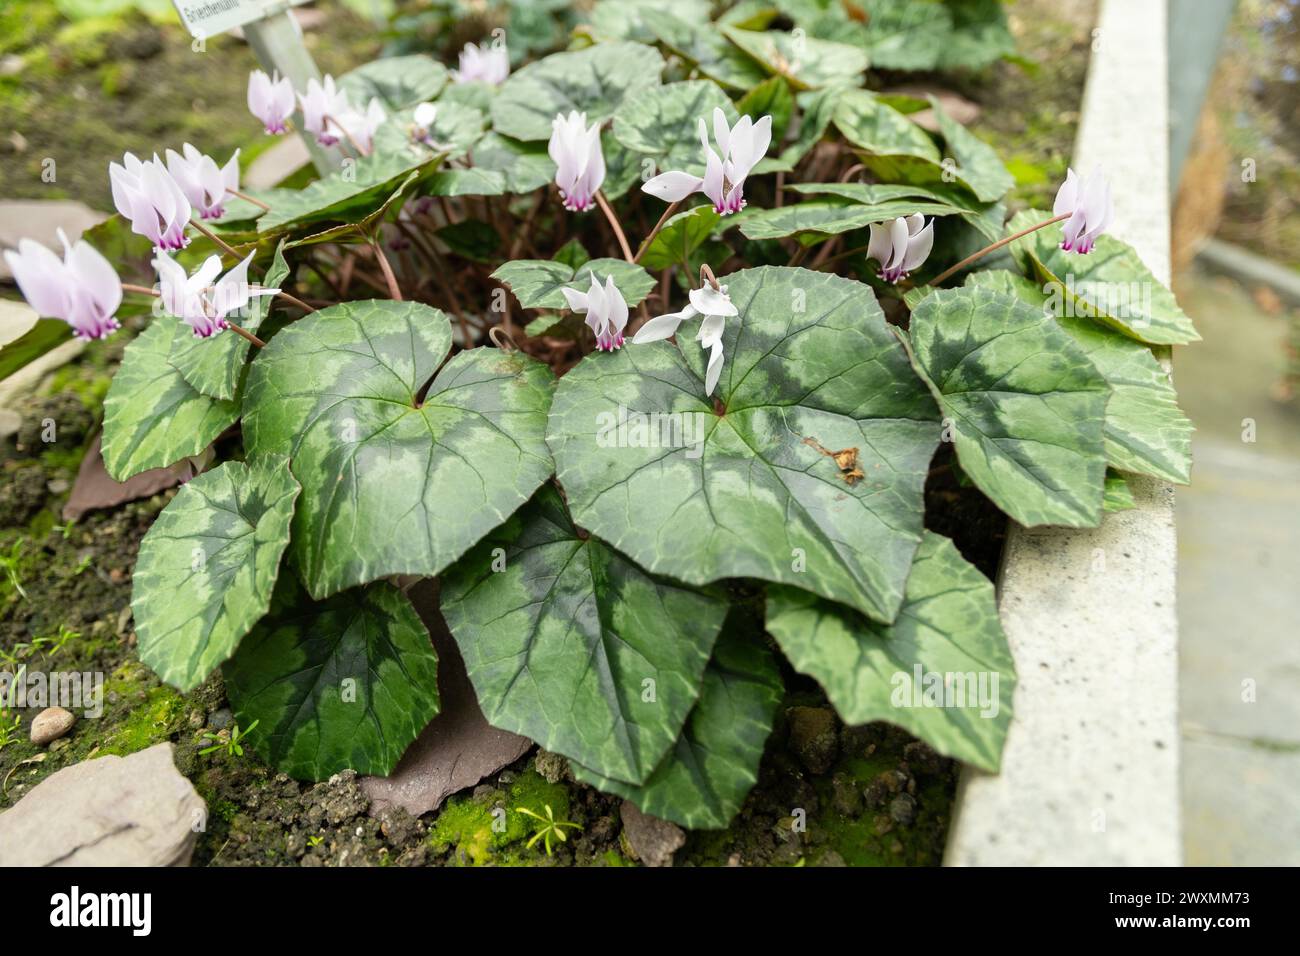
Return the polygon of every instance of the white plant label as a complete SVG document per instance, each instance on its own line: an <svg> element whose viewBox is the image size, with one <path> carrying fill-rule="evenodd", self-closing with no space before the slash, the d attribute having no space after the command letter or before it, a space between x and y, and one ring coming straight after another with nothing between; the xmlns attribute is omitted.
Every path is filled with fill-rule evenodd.
<svg viewBox="0 0 1300 956"><path fill-rule="evenodd" d="M185 27L196 38L210 37L263 18L273 13L307 2L307 0L172 0Z"/></svg>

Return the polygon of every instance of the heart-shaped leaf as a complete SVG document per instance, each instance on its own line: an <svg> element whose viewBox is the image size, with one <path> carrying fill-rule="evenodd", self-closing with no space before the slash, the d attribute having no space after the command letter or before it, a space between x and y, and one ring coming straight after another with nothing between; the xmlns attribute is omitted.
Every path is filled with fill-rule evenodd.
<svg viewBox="0 0 1300 956"><path fill-rule="evenodd" d="M169 361L196 390L214 398L229 400L235 398L252 344L241 336L232 333L206 338L197 337L186 323L177 321ZM247 307L229 318L250 333L257 333L272 305L272 297L260 296L251 299ZM259 285L264 288L277 288L290 272L283 254L285 244L283 239L277 247L270 266Z"/></svg>
<svg viewBox="0 0 1300 956"><path fill-rule="evenodd" d="M714 108L723 109L729 124L733 125L740 117L730 100L718 85L708 80L696 80L668 84L646 90L624 102L614 117L613 135L625 147L641 155L653 158L659 171L679 170L703 176L705 156L698 132L698 121L703 118L712 137Z"/></svg>
<svg viewBox="0 0 1300 956"><path fill-rule="evenodd" d="M546 434L576 522L652 571L698 585L735 576L790 583L859 608L873 617L892 621L921 531L922 488L939 433L937 409L893 336L869 287L840 277L799 269L766 267L734 273L724 278L739 315L727 320L723 339L726 362L713 400L704 396L704 354L685 327L677 334L685 352L666 342L629 346L615 353L589 356L561 379Z"/></svg>
<svg viewBox="0 0 1300 956"><path fill-rule="evenodd" d="M1091 252L1083 255L1062 251L1060 226L1048 226L1010 244L1013 253L1030 266L1044 282L1055 282L1060 296L1073 301L1072 315L1088 317L1111 326L1132 338L1152 344L1185 344L1200 340L1189 317L1179 307L1171 291L1158 281L1129 244L1106 234L1099 236ZM1007 225L1008 235L1051 217L1049 213L1027 209L1018 214Z"/></svg>
<svg viewBox="0 0 1300 956"><path fill-rule="evenodd" d="M751 31L724 24L721 32L738 47L761 64L771 73L783 77L798 89L811 89L856 81L868 65L867 55L860 47L781 31Z"/></svg>
<svg viewBox="0 0 1300 956"><path fill-rule="evenodd" d="M710 19L711 13L709 0L598 0L591 12L591 22L597 35L603 39L632 40L652 43L655 38L653 27L655 22L664 16L671 16L681 21L707 23Z"/></svg>
<svg viewBox="0 0 1300 956"><path fill-rule="evenodd" d="M854 725L882 719L909 730L939 752L989 771L996 771L1010 720L1015 674L1014 663L999 621L993 584L963 558L949 540L927 530L907 583L906 598L893 625L877 624L846 608L791 587L768 588L767 627L796 670L816 678L845 722Z"/></svg>
<svg viewBox="0 0 1300 956"><path fill-rule="evenodd" d="M436 655L423 624L405 596L394 587L382 583L346 591L321 602L313 602L287 573L276 590L271 611L244 639L234 656L223 667L225 686L241 727L258 726L246 737L260 755L278 769L296 778L320 780L347 768L362 774L386 775L439 708Z"/></svg>
<svg viewBox="0 0 1300 956"><path fill-rule="evenodd" d="M634 783L644 780L673 744L699 693L702 674L727 611L726 600L652 577L606 545L574 527L557 492L544 488L531 505L454 567L443 580L442 609L463 656L486 718L495 726L521 734L609 776Z"/></svg>
<svg viewBox="0 0 1300 956"><path fill-rule="evenodd" d="M549 140L555 115L576 110L586 114L588 124L604 122L612 117L627 97L657 84L665 62L657 49L634 42L601 43L584 50L552 54L517 71L502 85L492 103L492 121L497 132L524 141Z"/></svg>
<svg viewBox="0 0 1300 956"><path fill-rule="evenodd" d="M188 330L179 320L165 317L153 321L127 348L105 398L102 453L108 475L120 482L149 469L164 467L200 453L241 415L238 401L223 401L203 394L193 388L169 361L178 323Z"/></svg>
<svg viewBox="0 0 1300 956"><path fill-rule="evenodd" d="M783 688L780 674L770 652L755 637L733 627L734 613L720 636L702 682L700 696L675 744L643 785L636 786L606 777L574 762L570 765L576 780L631 800L642 812L690 828L725 828L732 821L758 777L759 766Z"/></svg>
<svg viewBox="0 0 1300 956"><path fill-rule="evenodd" d="M282 555L289 542L294 503L300 491L285 458L269 456L251 465L229 461L187 483L163 510L142 541L134 572L132 606L141 659L167 682L186 692L202 683L214 669L233 654L241 639L269 609Z"/></svg>
<svg viewBox="0 0 1300 956"><path fill-rule="evenodd" d="M1103 376L1112 390L1105 412L1105 436L1107 460L1111 466L1122 471L1144 474L1183 484L1190 480L1192 424L1177 405L1177 396L1170 377L1147 346L1089 318L1072 317L1067 310L1074 300L1066 301L1059 294L1050 299L1036 283L1003 269L973 273L964 283L1011 292L1039 309L1059 316L1056 321L1069 334Z"/></svg>
<svg viewBox="0 0 1300 956"><path fill-rule="evenodd" d="M376 59L349 72L340 79L339 84L354 107L364 109L372 98L377 98L390 113L403 110L436 98L448 82L448 72L445 66L425 53Z"/></svg>
<svg viewBox="0 0 1300 956"><path fill-rule="evenodd" d="M602 283L611 276L630 307L644 300L654 286L654 278L642 267L619 259L602 258L586 261L575 269L562 262L550 260L515 260L504 264L493 273L492 277L510 288L522 307L532 309L562 309L568 304L560 289L570 287L585 293L589 289L593 276Z"/></svg>
<svg viewBox="0 0 1300 956"><path fill-rule="evenodd" d="M245 400L244 437L250 456L288 454L303 491L294 520L292 554L305 584L316 598L397 573L436 575L509 515L552 473L543 436L553 378L547 367L521 353L482 348L459 353L440 370L420 402L421 391L445 358L452 342L449 322L442 312L413 302L362 301L343 303L309 315L277 334L251 365Z"/></svg>
<svg viewBox="0 0 1300 956"><path fill-rule="evenodd" d="M666 11L647 19L647 25L659 41L675 54L693 63L701 74L731 89L749 90L762 83L768 74L758 62L731 43L710 24L693 23Z"/></svg>
<svg viewBox="0 0 1300 956"><path fill-rule="evenodd" d="M851 198L848 189L837 189L835 184L812 184L813 188L801 191L814 192L820 189L832 194L830 198L810 200L780 207L757 210L745 218L740 227L743 234L749 239L770 239L798 235L803 242L811 244L829 236L867 227L870 223L879 223L914 214L930 216L967 215L968 210L938 197L930 199L912 195L902 195L897 198L882 198L890 195L889 187L854 184L839 184L844 187L855 185L860 187L859 196ZM863 202L861 196L871 195L866 190L879 190L880 198L873 202Z"/></svg>
<svg viewBox="0 0 1300 956"><path fill-rule="evenodd" d="M1009 30L1003 6L998 0L943 0L939 2L911 0L872 0L867 23L843 20L843 29L825 32L828 37L846 42L856 39L867 48L873 66L880 69L919 71L967 69L978 70L1015 51L1015 42Z"/></svg>
<svg viewBox="0 0 1300 956"><path fill-rule="evenodd" d="M1023 525L1095 526L1100 520L1106 459L1103 435L1104 413L1111 389L1077 344L1048 316L1012 296L979 287L933 291L912 312L910 339L916 367L931 387L951 431L962 469L999 508Z"/></svg>

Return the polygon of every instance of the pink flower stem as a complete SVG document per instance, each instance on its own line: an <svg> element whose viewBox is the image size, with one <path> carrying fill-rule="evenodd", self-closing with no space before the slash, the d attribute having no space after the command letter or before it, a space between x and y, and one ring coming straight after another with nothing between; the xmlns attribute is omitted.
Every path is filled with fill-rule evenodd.
<svg viewBox="0 0 1300 956"><path fill-rule="evenodd" d="M610 224L626 260L630 263L635 263L636 259L631 250L625 234L614 213L602 191L598 190L595 194L595 199Z"/></svg>
<svg viewBox="0 0 1300 956"><path fill-rule="evenodd" d="M238 198L246 201L259 207L265 211L269 211L271 207L268 204L245 193L233 188L227 187L226 191Z"/></svg>
<svg viewBox="0 0 1300 956"><path fill-rule="evenodd" d="M198 221L191 218L189 224L195 228L202 234L219 247L228 255L236 259L240 259L240 255L235 249Z"/></svg>
<svg viewBox="0 0 1300 956"><path fill-rule="evenodd" d="M1042 228L1069 218L1070 213L1065 213L1051 218L1006 237L983 248L972 254L938 275L927 283L932 287L936 287L968 265L978 260L988 254L1010 243Z"/></svg>
<svg viewBox="0 0 1300 956"><path fill-rule="evenodd" d="M676 201L671 203L665 210L656 224L640 246L635 256L631 261L638 262L649 246L660 231L667 221L675 212L680 205L680 201Z"/></svg>

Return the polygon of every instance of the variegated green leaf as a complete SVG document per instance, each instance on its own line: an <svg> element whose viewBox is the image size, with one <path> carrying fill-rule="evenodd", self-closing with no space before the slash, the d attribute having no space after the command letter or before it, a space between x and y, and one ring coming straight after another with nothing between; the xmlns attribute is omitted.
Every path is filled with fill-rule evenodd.
<svg viewBox="0 0 1300 956"><path fill-rule="evenodd" d="M906 596L895 623L886 626L866 619L850 609L788 586L768 588L767 627L796 670L816 678L846 724L859 724L881 719L905 728L939 752L989 771L996 771L1010 720L1015 668L999 619L993 584L963 558L949 540L927 530L907 583Z"/></svg>
<svg viewBox="0 0 1300 956"><path fill-rule="evenodd" d="M654 23L664 16L671 16L681 21L707 23L711 14L709 0L598 0L591 12L591 22L597 36L602 39L625 40L634 40L642 42L655 42Z"/></svg>
<svg viewBox="0 0 1300 956"><path fill-rule="evenodd" d="M701 677L727 610L726 601L649 575L596 538L576 530L556 490L547 487L504 528L492 535L445 576L441 609L458 644L484 714L492 725L527 736L606 775L634 783L644 780L673 744L699 693Z"/></svg>
<svg viewBox="0 0 1300 956"><path fill-rule="evenodd" d="M1171 291L1157 280L1130 245L1105 233L1098 238L1092 251L1086 254L1068 253L1061 249L1061 226L1053 225L1036 231L1010 245L1013 253L1036 272L1041 281L1056 283L1061 296L1073 302L1073 315L1088 317L1113 327L1132 338L1152 344L1185 344L1200 340L1189 317L1179 307ZM1050 214L1035 209L1018 213L1007 225L1008 235L1050 218Z"/></svg>
<svg viewBox="0 0 1300 956"><path fill-rule="evenodd" d="M1104 511L1109 512L1114 512L1130 510L1136 507L1132 491L1126 478L1117 472L1108 470L1105 481L1104 496Z"/></svg>
<svg viewBox="0 0 1300 956"><path fill-rule="evenodd" d="M613 118L613 136L626 148L654 160L658 171L679 170L702 176L705 168L705 154L698 132L698 121L704 117L711 137L713 110L718 107L723 110L729 124L734 124L740 117L731 101L717 84L709 80L694 80L653 87L625 100Z"/></svg>
<svg viewBox="0 0 1300 956"><path fill-rule="evenodd" d="M408 109L420 103L435 99L448 82L448 71L444 65L426 54L408 55L376 59L351 71L340 78L339 85L355 106L364 110L372 98L376 98L390 112Z"/></svg>
<svg viewBox="0 0 1300 956"><path fill-rule="evenodd" d="M169 361L197 391L217 399L231 400L236 395L252 344L233 332L203 339L197 337L186 323L177 321ZM230 318L251 334L257 332L273 304L273 297L265 296L251 299L246 309ZM285 244L283 239L277 247L271 264L259 285L264 288L278 288L290 272L283 254Z"/></svg>
<svg viewBox="0 0 1300 956"><path fill-rule="evenodd" d="M929 164L941 163L939 151L924 130L903 114L888 106L872 93L864 90L843 90L836 98L836 106L833 118L836 127L848 142L872 155L888 160L892 158L917 159ZM923 181L914 181L905 177L898 177L903 181L920 185Z"/></svg>
<svg viewBox="0 0 1300 956"><path fill-rule="evenodd" d="M975 273L967 278L966 286L978 285L1009 291L1039 309L1058 316L1057 321L1083 351L1106 380L1112 391L1105 412L1106 455L1111 466L1122 471L1144 474L1179 483L1187 483L1190 477L1192 424L1178 407L1176 393L1168 372L1159 364L1149 347L1089 318L1069 316L1068 307L1073 301L1065 301L1059 293L1050 299L1037 284L1004 269Z"/></svg>
<svg viewBox="0 0 1300 956"><path fill-rule="evenodd" d="M517 71L502 85L492 103L491 114L496 132L524 141L548 140L554 116L576 110L586 114L588 123L602 123L612 117L626 98L658 84L664 62L660 53L652 47L632 42L609 42L578 51L552 54Z"/></svg>
<svg viewBox="0 0 1300 956"><path fill-rule="evenodd" d="M289 542L294 503L300 491L286 458L269 456L249 466L239 462L227 462L187 483L158 517L142 541L134 573L132 606L141 659L164 680L186 692L201 684L214 669L233 654L241 639L269 609L282 555Z"/></svg>
<svg viewBox="0 0 1300 956"><path fill-rule="evenodd" d="M199 454L240 416L239 402L214 399L195 390L169 361L177 325L186 326L178 320L164 316L150 324L127 348L104 402L102 453L106 469L114 480L121 481L147 470L166 466Z"/></svg>
<svg viewBox="0 0 1300 956"><path fill-rule="evenodd" d="M733 612L722 632L704 675L699 698L673 747L641 786L635 786L601 775L575 762L570 765L576 780L631 800L643 813L695 829L728 827L758 777L759 765L783 691L782 682L773 657L758 637L733 623L742 616Z"/></svg>
<svg viewBox="0 0 1300 956"><path fill-rule="evenodd" d="M652 571L698 585L736 576L787 582L851 604L874 617L892 621L921 531L922 487L940 433L935 406L888 327L869 287L840 277L799 269L767 267L733 273L725 279L740 316L728 319L723 338L726 361L713 398L704 396L705 357L689 324L677 333L681 348L666 342L631 345L615 353L590 355L560 381L548 426L548 440L576 522Z"/></svg>
<svg viewBox="0 0 1300 956"><path fill-rule="evenodd" d="M552 472L543 434L553 379L548 367L520 353L481 348L458 353L421 393L445 358L451 345L450 325L444 313L413 302L363 301L343 303L309 315L279 333L254 360L246 386L244 436L251 457L287 453L303 490L294 520L292 554L305 585L318 598L395 573L436 575L513 512Z"/></svg>
<svg viewBox="0 0 1300 956"><path fill-rule="evenodd" d="M661 12L647 20L647 26L661 43L674 53L694 64L701 74L729 88L737 90L750 90L762 82L768 75L758 62L731 43L711 24L690 22L668 12Z"/></svg>
<svg viewBox="0 0 1300 956"><path fill-rule="evenodd" d="M641 266L618 259L602 258L586 261L575 270L564 263L551 260L515 260L504 264L493 273L492 277L510 288L522 307L533 309L560 309L566 307L566 300L560 290L564 287L571 287L585 293L589 288L593 276L602 283L611 276L630 307L644 300L654 286L654 279Z"/></svg>
<svg viewBox="0 0 1300 956"><path fill-rule="evenodd" d="M393 586L382 583L351 589L321 602L313 602L289 573L278 584L270 613L244 638L234 656L223 667L225 686L241 728L257 725L246 738L260 756L281 771L299 779L321 780L349 768L363 774L388 775L406 748L438 712L437 659L427 631L406 597Z"/></svg>
<svg viewBox="0 0 1300 956"><path fill-rule="evenodd" d="M470 157L472 164L469 168L448 168L437 171L430 177L426 190L430 195L501 195L507 193L526 193L549 184L556 170L543 144L522 142L491 132L474 144Z"/></svg>
<svg viewBox="0 0 1300 956"><path fill-rule="evenodd" d="M783 77L797 89L811 89L856 82L868 65L866 53L859 47L781 31L752 31L724 24L720 30L731 42L757 61L770 73Z"/></svg>
<svg viewBox="0 0 1300 956"><path fill-rule="evenodd" d="M1095 526L1100 521L1106 457L1103 435L1104 413L1111 389L1080 347L1048 316L1012 296L978 287L936 291L923 299L911 315L910 338L916 368L929 383L951 432L962 470L1002 510L1023 525Z"/></svg>
<svg viewBox="0 0 1300 956"><path fill-rule="evenodd" d="M777 208L762 209L746 216L741 225L741 232L750 239L767 239L798 235L801 241L811 244L827 237L917 213L928 216L967 215L971 209L970 205L959 205L930 191L901 185L846 184L809 184L803 187L796 187L797 191L826 197L796 203Z"/></svg>

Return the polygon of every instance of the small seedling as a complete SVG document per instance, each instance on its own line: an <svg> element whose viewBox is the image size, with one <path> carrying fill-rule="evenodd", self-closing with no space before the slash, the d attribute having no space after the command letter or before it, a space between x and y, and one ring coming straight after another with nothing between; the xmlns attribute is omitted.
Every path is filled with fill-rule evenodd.
<svg viewBox="0 0 1300 956"><path fill-rule="evenodd" d="M321 845L324 841L324 837L321 835L315 835L308 838L307 842L309 846L314 847Z"/></svg>
<svg viewBox="0 0 1300 956"><path fill-rule="evenodd" d="M81 633L68 627L69 626L60 623L58 633L52 638L48 639L50 645L48 651L51 656L59 653L69 642L81 638Z"/></svg>
<svg viewBox="0 0 1300 956"><path fill-rule="evenodd" d="M526 847L531 848L542 838L548 857L552 855L552 836L560 842L567 842L567 837L563 828L567 827L582 830L581 826L572 822L555 820L551 805L544 805L545 816L523 807L517 808L519 812L540 821L542 825L527 843Z"/></svg>
<svg viewBox="0 0 1300 956"><path fill-rule="evenodd" d="M216 741L213 745L199 751L200 754L205 755L224 749L229 757L243 757L244 751L241 741L258 725L259 720L255 720L246 730L241 731L237 723L231 731L223 730L216 733L206 732L202 735L206 739Z"/></svg>
<svg viewBox="0 0 1300 956"><path fill-rule="evenodd" d="M0 712L0 751L18 740L21 735L17 733L21 723L21 717L17 714L12 714L12 723L9 716Z"/></svg>
<svg viewBox="0 0 1300 956"><path fill-rule="evenodd" d="M23 539L18 539L11 545L7 555L0 555L0 568L3 568L6 577L17 593L25 600L29 600L29 597L23 586L18 572L18 568L24 547Z"/></svg>

